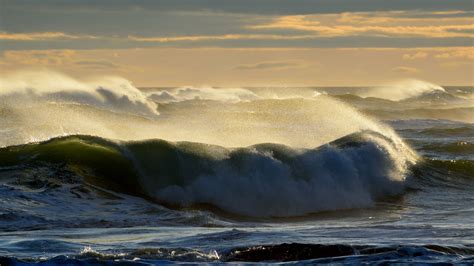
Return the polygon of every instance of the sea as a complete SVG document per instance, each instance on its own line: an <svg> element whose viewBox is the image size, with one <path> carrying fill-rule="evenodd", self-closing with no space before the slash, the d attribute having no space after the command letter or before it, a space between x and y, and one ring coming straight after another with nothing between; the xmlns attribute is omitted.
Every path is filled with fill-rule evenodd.
<svg viewBox="0 0 474 266"><path fill-rule="evenodd" d="M365 87L221 87L137 88L128 80L116 76L80 81L54 72L29 72L3 78L0 83L0 265L137 265L207 263L268 264L474 264L474 87L442 86L419 80L404 80L381 86Z"/></svg>

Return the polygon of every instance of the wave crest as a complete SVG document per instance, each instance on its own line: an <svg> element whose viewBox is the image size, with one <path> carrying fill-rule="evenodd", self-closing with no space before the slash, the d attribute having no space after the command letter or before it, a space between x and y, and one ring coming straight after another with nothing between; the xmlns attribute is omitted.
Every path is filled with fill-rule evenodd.
<svg viewBox="0 0 474 266"><path fill-rule="evenodd" d="M410 98L417 97L424 94L436 92L442 92L447 93L443 87L424 81L407 79L409 80L404 80L384 86L371 88L368 90L360 94L360 96L367 97L374 97L378 98L391 100L396 101L405 100Z"/></svg>
<svg viewBox="0 0 474 266"><path fill-rule="evenodd" d="M277 144L262 144L241 148L232 149L204 144L184 142L173 143L161 140L152 140L136 142L122 142L118 143L96 137L82 136L73 136L54 139L43 143L9 147L0 150L1 166L8 166L24 164L33 165L37 163L69 164L90 176L86 181L105 188L136 195L150 197L166 205L182 208L190 208L208 205L228 213L257 217L277 217L296 216L321 211L370 207L377 199L398 194L403 191L409 165L415 160L406 156L406 148L391 139L371 131L367 131L350 135L315 149L297 149Z"/></svg>
<svg viewBox="0 0 474 266"><path fill-rule="evenodd" d="M405 165L399 163L398 158L394 158L379 143L387 140L369 133L362 142L356 142L350 137L350 145L345 147L330 143L318 149L308 150L293 150L286 147L267 145L259 145L228 152L224 158L212 161L209 168L190 179L184 176L183 184L175 184L158 189L153 189L147 192L159 200L185 207L203 203L210 204L228 212L255 217L272 217L297 216L315 212L331 210L371 207L376 199L401 193L403 189L406 171ZM154 181L157 176L148 176L145 181L146 187L156 188ZM188 167L189 160L179 165L181 169Z"/></svg>
<svg viewBox="0 0 474 266"><path fill-rule="evenodd" d="M63 74L44 70L46 71L22 71L8 74L0 79L0 101L4 104L11 106L37 105L47 103L66 103L73 104L88 105L107 110L122 113L128 113L148 116L152 117L158 115L157 106L154 102L148 99L142 92L132 85L130 81L119 77L102 77L94 80L84 81L79 81Z"/></svg>
<svg viewBox="0 0 474 266"><path fill-rule="evenodd" d="M228 102L236 102L261 99L261 97L257 95L252 91L241 88L232 88L218 89L210 87L202 87L198 88L190 87L184 87L175 89L163 90L155 92L150 93L148 97L152 100L159 103L179 102L183 101L196 100L208 100Z"/></svg>

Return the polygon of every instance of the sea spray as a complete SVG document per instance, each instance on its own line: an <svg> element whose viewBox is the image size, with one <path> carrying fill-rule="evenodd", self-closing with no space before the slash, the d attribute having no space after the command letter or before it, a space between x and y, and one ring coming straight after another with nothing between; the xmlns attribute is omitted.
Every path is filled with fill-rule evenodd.
<svg viewBox="0 0 474 266"><path fill-rule="evenodd" d="M0 78L0 102L3 105L15 105L23 107L26 105L33 105L49 103L63 103L87 105L115 112L122 112L148 116L154 116L158 115L156 104L152 101L148 100L142 92L132 85L130 81L119 77L109 76L98 77L80 81L66 75L51 71L45 70L40 71L22 71L7 73Z"/></svg>
<svg viewBox="0 0 474 266"><path fill-rule="evenodd" d="M408 79L390 83L383 86L379 86L370 88L363 92L358 95L365 97L374 97L396 101L404 100L424 94L428 93L437 92L446 93L445 89L438 85L434 84L424 81L412 79Z"/></svg>
<svg viewBox="0 0 474 266"><path fill-rule="evenodd" d="M131 140L152 139L157 138L172 141L189 141L213 144L228 147L239 147L262 143L278 143L295 147L312 148L360 130L370 130L386 134L395 135L389 128L363 115L353 108L327 95L312 96L307 98L263 98L245 89L178 89L174 96L193 97L193 99L172 104L161 104L157 106L150 97L157 94L141 92L124 79L103 77L90 81L79 81L61 74L50 72L29 72L20 76L12 74L2 79L2 93L0 97L2 103L2 123L6 131L1 132L2 136L0 146L5 146L25 143L32 140L41 141L52 137L73 134L94 135L112 139ZM213 100L198 100L206 95ZM24 81L19 77L32 77ZM195 99L195 95L202 95Z"/></svg>

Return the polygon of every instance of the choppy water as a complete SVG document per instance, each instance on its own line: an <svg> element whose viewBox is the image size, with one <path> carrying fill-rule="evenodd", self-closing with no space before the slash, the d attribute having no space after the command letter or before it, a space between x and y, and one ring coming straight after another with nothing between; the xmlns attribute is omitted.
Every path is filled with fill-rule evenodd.
<svg viewBox="0 0 474 266"><path fill-rule="evenodd" d="M52 264L77 263L115 263L220 262L387 263L474 263L474 89L466 87L442 87L422 82L407 82L391 88L160 88L137 89L123 81L98 85L80 82L51 74L62 85L47 86L18 84L14 78L4 79L0 100L0 264L42 262Z"/></svg>

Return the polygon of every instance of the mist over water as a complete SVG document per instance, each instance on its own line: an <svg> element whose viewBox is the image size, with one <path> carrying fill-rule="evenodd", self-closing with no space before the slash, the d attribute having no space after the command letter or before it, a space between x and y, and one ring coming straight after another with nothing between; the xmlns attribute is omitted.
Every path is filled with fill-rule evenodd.
<svg viewBox="0 0 474 266"><path fill-rule="evenodd" d="M313 148L351 133L362 130L370 130L395 135L389 128L361 114L353 108L331 97L323 95L312 97L283 95L261 96L247 89L183 88L147 93L136 88L127 80L115 77L97 78L91 81L78 81L64 75L52 72L22 72L8 75L0 81L2 91L0 98L3 104L4 122L12 135L16 135L17 139L2 138L2 146L17 144L48 139L53 136L73 134L84 134L124 140L133 140L157 138L174 141L187 141L214 144L229 147L238 147L261 143L279 143L297 147Z"/></svg>

